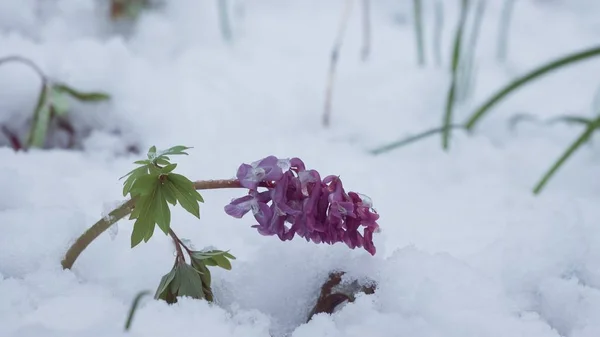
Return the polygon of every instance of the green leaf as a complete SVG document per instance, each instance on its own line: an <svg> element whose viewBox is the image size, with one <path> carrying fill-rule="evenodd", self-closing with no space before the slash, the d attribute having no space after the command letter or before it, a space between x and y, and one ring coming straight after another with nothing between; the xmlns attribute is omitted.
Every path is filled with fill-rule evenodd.
<svg viewBox="0 0 600 337"><path fill-rule="evenodd" d="M51 108L48 101L48 95L49 87L44 83L40 91L37 104L34 113L33 121L31 127L27 145L30 147L36 147L40 148L44 146L47 132L50 122Z"/></svg>
<svg viewBox="0 0 600 337"><path fill-rule="evenodd" d="M222 255L216 255L211 258L217 263L217 265L220 267L227 270L231 270L232 267L230 262L227 258Z"/></svg>
<svg viewBox="0 0 600 337"><path fill-rule="evenodd" d="M151 161L155 159L156 155L156 146L151 146L147 154L149 160Z"/></svg>
<svg viewBox="0 0 600 337"><path fill-rule="evenodd" d="M144 196L150 194L154 189L158 188L160 182L158 174L148 174L141 176L136 178L136 179L132 185L129 193L133 196Z"/></svg>
<svg viewBox="0 0 600 337"><path fill-rule="evenodd" d="M156 192L156 195L154 199L155 205L155 218L156 222L161 229L165 234L168 234L170 227L171 213L165 197L163 194L164 187L162 185L158 185Z"/></svg>
<svg viewBox="0 0 600 337"><path fill-rule="evenodd" d="M174 163L172 164L168 164L162 169L162 173L164 173L164 174L172 172L177 166L178 165Z"/></svg>
<svg viewBox="0 0 600 337"><path fill-rule="evenodd" d="M175 146L160 152L159 156L178 155L188 155L188 153L184 152L184 151L188 149L192 149L192 147L180 146Z"/></svg>
<svg viewBox="0 0 600 337"><path fill-rule="evenodd" d="M213 302L213 296L211 288L211 275L210 270L206 267L202 261L197 260L192 257L191 262L192 265L200 275L201 281L202 279L203 290L206 300Z"/></svg>
<svg viewBox="0 0 600 337"><path fill-rule="evenodd" d="M167 157L159 157L155 159L154 163L158 165L164 165L162 166L170 165L170 163Z"/></svg>
<svg viewBox="0 0 600 337"><path fill-rule="evenodd" d="M173 190L174 193L181 206L190 213L200 219L199 209L199 205L198 201L203 202L201 195L195 190L194 185L190 180L183 176L178 174L172 173L168 175L168 180L172 182Z"/></svg>
<svg viewBox="0 0 600 337"><path fill-rule="evenodd" d="M148 168L147 166L143 166L132 170L123 176L118 179L120 180L130 175L140 174L144 174L148 173Z"/></svg>
<svg viewBox="0 0 600 337"><path fill-rule="evenodd" d="M159 299L163 293L167 290L171 282L172 282L176 275L177 270L175 269L178 267L174 267L168 274L166 274L162 277L154 297L155 299Z"/></svg>
<svg viewBox="0 0 600 337"><path fill-rule="evenodd" d="M61 93L66 93L72 96L72 97L81 101L89 101L93 102L109 100L111 98L108 94L101 92L82 92L74 89L62 83L54 84L53 87L54 91Z"/></svg>
<svg viewBox="0 0 600 337"><path fill-rule="evenodd" d="M152 164L152 162L148 160L138 160L140 161L135 161L134 164L147 165L148 165Z"/></svg>
<svg viewBox="0 0 600 337"><path fill-rule="evenodd" d="M188 296L193 298L200 299L204 298L204 294L202 290L202 281L198 272L191 266L187 264L183 263L178 265L177 270L176 276L171 284L171 291L179 296Z"/></svg>
<svg viewBox="0 0 600 337"><path fill-rule="evenodd" d="M195 260L199 263L202 263L208 266L218 266L227 270L231 270L231 262L227 259L235 259L235 257L227 252L218 250L213 250L211 251L195 251L190 254L191 258Z"/></svg>
<svg viewBox="0 0 600 337"><path fill-rule="evenodd" d="M145 223L141 223L137 221L133 224L133 229L131 239L131 248L133 248L143 241L147 235L148 231L148 227L145 226Z"/></svg>
<svg viewBox="0 0 600 337"><path fill-rule="evenodd" d="M163 183L163 189L162 191L165 198L167 202L171 203L174 207L177 203L177 201L175 193L174 188L171 181L167 180Z"/></svg>
<svg viewBox="0 0 600 337"><path fill-rule="evenodd" d="M131 214L130 219L136 218L134 225L134 233L132 233L132 248L141 241L139 238L141 234L145 242L149 240L153 233L155 224L157 220L155 204L155 200L158 188L154 188L149 195L140 197L136 204L136 206ZM136 234L136 226L140 226L134 241L134 234Z"/></svg>

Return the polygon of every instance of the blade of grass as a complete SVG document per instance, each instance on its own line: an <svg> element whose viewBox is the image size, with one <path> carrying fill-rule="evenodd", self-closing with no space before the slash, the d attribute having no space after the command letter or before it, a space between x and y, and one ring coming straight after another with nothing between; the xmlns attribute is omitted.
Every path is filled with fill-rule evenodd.
<svg viewBox="0 0 600 337"><path fill-rule="evenodd" d="M151 292L146 290L146 291L139 292L134 299L134 300L131 306L125 326L125 331L127 331L130 329L134 315L138 307L141 298L147 295L151 294Z"/></svg>
<svg viewBox="0 0 600 337"><path fill-rule="evenodd" d="M425 64L424 37L423 34L423 25L422 0L413 0L414 27L416 41L418 62L419 66L424 66Z"/></svg>
<svg viewBox="0 0 600 337"><path fill-rule="evenodd" d="M444 23L444 11L443 2L440 0L436 0L434 7L434 22L433 37L432 41L435 60L437 66L441 66L442 62L441 50L442 40L442 34Z"/></svg>
<svg viewBox="0 0 600 337"><path fill-rule="evenodd" d="M363 38L363 43L361 51L361 57L362 61L366 61L370 55L371 43L371 36L370 1L372 0L362 0L362 4L363 14L362 18Z"/></svg>
<svg viewBox="0 0 600 337"><path fill-rule="evenodd" d="M466 101L471 96L476 79L475 76L476 73L474 69L476 68L475 62L476 48L485 10L486 0L479 0L474 11L473 25L470 31L470 35L468 41L468 43L464 49L466 51L459 66L459 93L457 101L462 102Z"/></svg>
<svg viewBox="0 0 600 337"><path fill-rule="evenodd" d="M498 31L497 52L497 58L498 62L505 62L507 55L508 43L508 39L510 23L514 8L515 0L505 0L502 10L501 14L501 18Z"/></svg>
<svg viewBox="0 0 600 337"><path fill-rule="evenodd" d="M533 191L534 194L539 194L551 178L558 170L576 151L581 146L588 141L588 140L593 133L599 126L600 118L593 121L595 122L589 124L584 131L567 149L551 167L544 175L534 188Z"/></svg>
<svg viewBox="0 0 600 337"><path fill-rule="evenodd" d="M462 38L463 32L468 10L468 0L461 0L461 11L458 26L456 30L455 38L452 57L451 70L451 81L448 93L445 112L443 120L442 146L445 151L449 148L449 141L451 134L451 127L454 104L455 104L457 85L457 76L460 59Z"/></svg>
<svg viewBox="0 0 600 337"><path fill-rule="evenodd" d="M231 41L232 37L232 32L230 19L229 15L228 4L228 0L217 0L219 19L220 29L222 37L225 41Z"/></svg>
<svg viewBox="0 0 600 337"><path fill-rule="evenodd" d="M378 155L410 144L417 141L428 137L434 135L438 134L444 131L445 127L439 127L430 129L413 136L408 137L384 146L374 149L368 152L374 155ZM464 131L464 126L460 125L451 125L450 127L453 129L463 129Z"/></svg>
<svg viewBox="0 0 600 337"><path fill-rule="evenodd" d="M337 35L332 50L330 60L330 64L327 78L324 109L322 123L324 127L328 127L330 124L331 108L332 104L333 86L336 72L336 68L339 57L344 35L351 12L353 3L353 0L346 0L344 9L341 16Z"/></svg>
<svg viewBox="0 0 600 337"><path fill-rule="evenodd" d="M559 68L591 58L600 55L600 46L571 54L550 62L516 79L494 94L487 100L471 115L466 124L467 130L471 131L479 120L496 104L515 90L539 77Z"/></svg>

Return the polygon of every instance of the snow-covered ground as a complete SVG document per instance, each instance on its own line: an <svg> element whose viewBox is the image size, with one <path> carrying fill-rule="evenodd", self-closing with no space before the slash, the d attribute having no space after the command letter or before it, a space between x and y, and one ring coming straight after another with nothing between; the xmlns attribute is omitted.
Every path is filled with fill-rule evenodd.
<svg viewBox="0 0 600 337"><path fill-rule="evenodd" d="M361 31L359 6L355 7L344 42L335 88L332 127L326 131L320 125L329 56L344 0L245 0L243 15L235 19L235 42L228 46L219 36L215 1L169 0L162 11L145 14L134 27L113 27L105 15L105 0L0 0L0 56L18 54L33 59L48 74L83 90L105 90L113 96L111 102L98 105L77 104L72 114L77 126L95 130L84 140L84 151L42 150L15 153L6 146L0 148L0 336L120 337L131 301L140 290L155 290L161 277L171 269L174 251L170 239L157 233L149 242L130 250L131 221L120 221L115 239L106 232L83 253L71 271L63 271L59 263L70 242L122 200L120 178L140 156L123 154L126 144L136 144L143 152L153 144L161 148L181 144L194 147L189 157L175 158L179 171L192 179L232 178L238 166L271 155L300 158L324 175L340 174L346 188L372 197L382 231L375 236L376 256L341 245L317 245L298 239L288 242L257 234L251 216L240 220L226 216L222 207L243 190L204 191L200 222L177 206L173 212L172 227L197 247L214 246L236 255L232 271L213 270L213 286L218 304L183 298L176 306L144 298L128 336L200 335L205 336L414 336L591 337L600 335L600 185L597 175L600 155L588 145L565 165L538 198L530 194L534 183L581 130L578 126L522 124L513 132L507 126L513 114L526 112L543 118L570 113L592 116L592 101L600 83L600 61L591 61L543 78L495 108L471 137L456 132L449 153L441 151L439 136L375 157L367 150L440 124L449 77L450 48L459 1L445 1L444 68L434 66L431 50L431 1L425 1L428 67L417 68L410 1L373 0L373 54L367 63L360 62ZM501 1L489 1L478 51L478 78L473 100L456 114L463 121L475 105L513 77L557 56L598 44L599 5L589 0L564 1L518 0L515 8L507 64L499 66L494 57ZM0 66L0 122L19 129L34 107L39 83L30 70L19 64ZM304 323L329 270L345 269L350 276L378 281L377 293L357 299L332 315L322 314Z"/></svg>

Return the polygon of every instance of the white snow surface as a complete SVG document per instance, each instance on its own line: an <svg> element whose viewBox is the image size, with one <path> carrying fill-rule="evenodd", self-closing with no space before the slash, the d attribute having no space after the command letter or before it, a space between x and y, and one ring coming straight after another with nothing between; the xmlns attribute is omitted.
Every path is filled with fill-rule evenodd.
<svg viewBox="0 0 600 337"><path fill-rule="evenodd" d="M502 337L600 336L600 182L597 178L600 158L592 142L568 161L538 198L531 194L532 186L581 131L578 126L522 124L514 132L507 127L510 116L525 112L544 118L565 114L593 115L592 102L599 83L600 60L592 60L549 75L497 105L470 137L455 131L449 152L442 151L439 135L375 157L367 150L440 124L449 78L449 62L458 1L446 1L443 68L434 65L431 48L432 1L426 1L427 68L417 67L410 1L374 0L372 6L372 54L367 63L360 62L361 28L357 0L343 44L335 88L332 127L324 130L320 124L328 62L344 0L245 0L243 15L236 16L233 44L222 42L218 28L216 1L168 0L164 8L144 14L134 26L115 28L106 17L106 1L78 0L0 0L0 56L19 54L33 60L49 75L82 90L105 90L113 96L111 102L95 105L73 103L72 117L76 126L92 128L82 151L36 150L15 153L6 146L0 148L0 229L0 336L39 337L170 336L179 335L256 337L263 336L319 337L323 336ZM238 166L273 154L281 158L299 157L323 175L339 174L346 189L369 195L379 213L382 232L375 235L376 256L340 245L316 245L297 238L289 243L257 234L252 216L237 220L225 214L222 207L244 190L204 190L200 221L178 207L173 210L172 228L199 248L212 245L236 255L232 271L212 269L216 304L185 298L173 306L144 297L128 334L123 329L130 305L138 291L155 290L161 277L171 269L174 253L171 241L157 230L151 241L130 249L131 220L121 220L115 240L106 232L85 250L71 270L63 271L59 262L71 242L122 200L122 177L152 144L162 148L181 144L194 147L188 157L174 157L179 172L193 179L233 178ZM600 43L598 5L592 1L548 1L518 0L512 22L508 62L500 65L495 59L497 26L502 1L489 1L478 50L475 97L455 112L457 120L464 120L478 103L510 80L542 62ZM0 66L0 122L19 128L34 108L39 83L30 70L16 63ZM374 280L379 284L375 295L362 296L332 315L320 314L308 323L304 322L330 270L346 270L349 277ZM124 155L123 148L130 143L138 144L141 155Z"/></svg>

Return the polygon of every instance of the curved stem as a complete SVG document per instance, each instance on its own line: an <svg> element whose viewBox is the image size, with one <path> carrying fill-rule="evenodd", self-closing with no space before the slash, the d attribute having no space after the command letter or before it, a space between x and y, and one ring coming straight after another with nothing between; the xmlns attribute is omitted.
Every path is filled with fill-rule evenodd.
<svg viewBox="0 0 600 337"><path fill-rule="evenodd" d="M126 202L111 212L110 212L108 216L101 219L84 232L71 246L66 253L64 258L61 262L63 269L71 269L76 260L79 256L89 245L94 240L114 224L128 215L132 212L135 206L135 199L131 199ZM226 180L213 180L197 181L193 183L196 190L218 189L227 188L243 188L237 179L228 179Z"/></svg>
<svg viewBox="0 0 600 337"><path fill-rule="evenodd" d="M43 72L40 67L39 67L32 61L31 60L21 56L16 55L12 55L2 58L0 58L0 66L4 63L14 62L21 63L28 66L29 67L36 72L36 73L44 83L46 80L46 76Z"/></svg>
<svg viewBox="0 0 600 337"><path fill-rule="evenodd" d="M177 254L177 262L181 262L185 263L185 257L182 250L181 246L183 245L181 241L176 234L172 229L169 229L169 234L171 237L175 246ZM187 251L187 246L186 249Z"/></svg>

